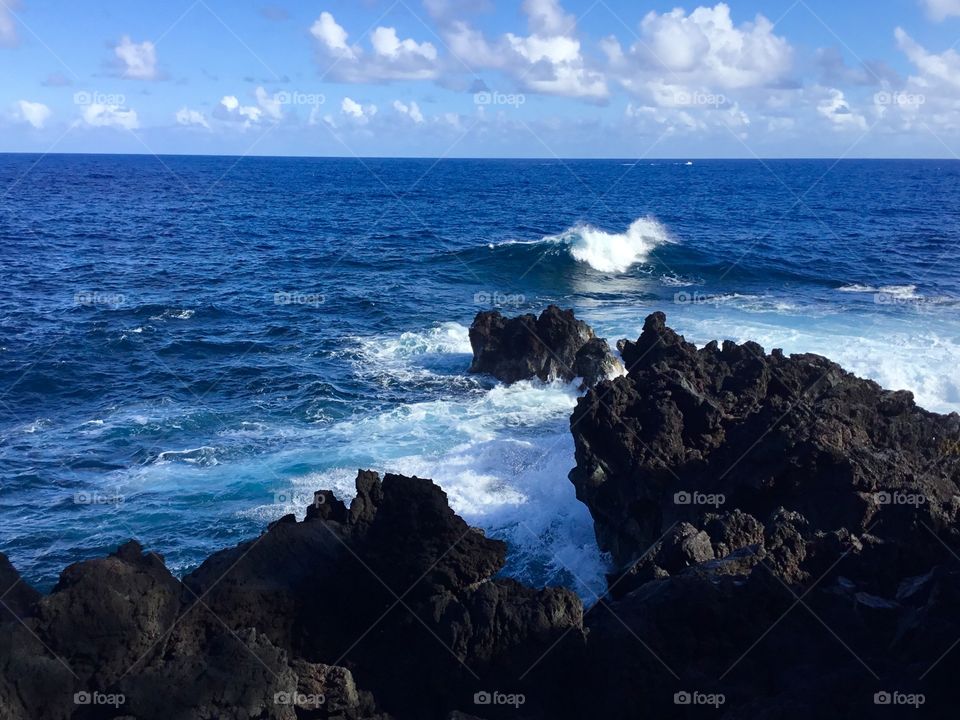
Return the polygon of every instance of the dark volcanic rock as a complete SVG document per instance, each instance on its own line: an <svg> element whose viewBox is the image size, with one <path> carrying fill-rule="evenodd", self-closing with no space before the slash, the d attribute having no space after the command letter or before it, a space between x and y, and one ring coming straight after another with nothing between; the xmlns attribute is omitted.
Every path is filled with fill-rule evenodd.
<svg viewBox="0 0 960 720"><path fill-rule="evenodd" d="M598 541L622 564L647 551L674 523L687 522L703 530L710 515L732 508L764 520L779 507L802 514L808 524L807 533L846 530L909 543L908 555L922 568L926 551L938 556L936 535L956 537L960 456L942 450L960 436L960 416L939 415L917 408L909 393L885 391L874 382L857 378L822 356L767 354L756 344L712 343L699 351L667 327L662 312L648 316L640 339L620 344L629 375L598 384L581 399L570 421L575 440L577 466L569 476L595 519Z"/></svg>
<svg viewBox="0 0 960 720"><path fill-rule="evenodd" d="M0 553L0 623L22 619L32 615L35 603L39 600L40 594L23 580L4 554Z"/></svg>
<svg viewBox="0 0 960 720"><path fill-rule="evenodd" d="M39 597L23 584L8 564L0 569L24 622L0 622L0 717L21 720L112 718L216 720L220 718L386 720L390 717L442 719L454 711L475 712L474 694L490 690L529 695L529 717L541 717L562 703L550 686L571 681L571 660L583 649L582 606L576 595L564 589L535 589L495 576L504 565L506 546L470 527L449 508L444 492L429 480L360 471L356 497L348 508L327 491L318 491L302 523L289 515L271 524L261 537L215 554L180 582L169 573L162 559L130 541L108 557L68 566L50 595ZM481 717L517 716L514 708L482 708Z"/></svg>
<svg viewBox="0 0 960 720"><path fill-rule="evenodd" d="M213 556L184 581L228 627L257 627L274 642L313 662L349 661L360 684L370 689L387 710L418 707L418 717L437 717L455 708L467 709L474 692L485 687L477 681L505 678L512 683L546 651L569 633L564 644L581 642L582 605L574 593L559 589L532 590L510 580L489 579L504 566L505 544L486 538L453 513L442 490L428 480L386 474L382 482L375 473L361 472L357 479L358 494L341 522L313 517L301 522L276 522L264 536ZM407 661L397 663L398 647ZM540 680L535 672L527 683Z"/></svg>
<svg viewBox="0 0 960 720"><path fill-rule="evenodd" d="M617 372L621 365L604 340L595 337L593 330L584 322L576 319L572 310L562 310L550 304L539 317L529 314L507 319L498 311L486 311L478 313L470 329L470 338L474 356L469 372L490 374L506 383L537 377L545 382L559 378L568 381L581 376L587 386Z"/></svg>
<svg viewBox="0 0 960 720"><path fill-rule="evenodd" d="M598 541L621 565L609 578L611 593L587 613L588 644L582 672L583 689L592 702L579 710L609 718L692 716L684 698L722 698L715 713L728 718L879 717L873 697L922 695L922 717L951 717L954 678L960 669L960 655L950 651L960 632L954 608L960 599L957 514L960 459L952 452L960 427L958 415L937 415L916 407L909 393L886 391L819 356L768 354L757 344L711 343L699 351L667 327L661 312L648 317L640 339L619 344L630 374L598 385L581 400L571 420L578 466L569 476L594 516Z"/></svg>
<svg viewBox="0 0 960 720"><path fill-rule="evenodd" d="M143 552L138 542L130 541L108 557L75 564L64 570L56 587L38 603L37 635L57 654L68 659L69 666L81 679L101 688L109 686L158 645L178 616L180 609L180 583L170 573L159 556Z"/></svg>

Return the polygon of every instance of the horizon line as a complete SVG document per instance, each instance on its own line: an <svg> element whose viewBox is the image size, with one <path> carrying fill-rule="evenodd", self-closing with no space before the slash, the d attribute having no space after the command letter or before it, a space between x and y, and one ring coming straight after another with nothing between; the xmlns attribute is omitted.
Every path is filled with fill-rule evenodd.
<svg viewBox="0 0 960 720"><path fill-rule="evenodd" d="M925 157L892 156L888 157L850 156L841 157L824 155L798 156L663 156L638 158L610 156L551 157L547 156L441 156L419 155L297 155L189 153L77 152L0 151L0 156L38 156L42 159L49 156L60 157L78 156L85 157L162 157L252 159L381 160L431 160L439 162L445 160L504 161L546 161L555 162L578 161L615 161L641 163L647 161L746 161L750 162L777 161L812 161L817 160L843 162L852 161L937 161L960 162L960 157L939 156Z"/></svg>

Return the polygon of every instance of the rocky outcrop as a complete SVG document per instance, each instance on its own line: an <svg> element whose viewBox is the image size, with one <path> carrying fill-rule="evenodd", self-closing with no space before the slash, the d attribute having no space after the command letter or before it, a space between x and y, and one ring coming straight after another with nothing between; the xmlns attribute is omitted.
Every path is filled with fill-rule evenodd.
<svg viewBox="0 0 960 720"><path fill-rule="evenodd" d="M534 716L557 701L541 688L570 671L557 663L583 647L582 606L576 595L564 589L534 589L495 576L504 565L505 545L470 527L449 508L445 494L429 480L361 471L357 479L357 495L349 508L327 491L318 492L302 523L289 515L272 524L261 537L215 554L180 582L169 573L161 558L130 541L111 556L70 565L50 595L36 598L22 623L0 623L0 699L6 718L25 719L106 717L167 718L368 718L446 718L452 711L475 712L477 692L529 693Z"/></svg>
<svg viewBox="0 0 960 720"><path fill-rule="evenodd" d="M6 556L0 553L0 623L11 621L32 615L34 605L41 595L24 581Z"/></svg>
<svg viewBox="0 0 960 720"><path fill-rule="evenodd" d="M526 379L538 378L546 382L559 378L568 382L580 376L588 387L623 370L622 364L611 351L605 340L596 337L592 329L584 322L575 318L572 310L562 310L551 304L538 316L528 314L506 319L498 310L479 312L470 329L470 339L473 350L473 359L469 372L490 374L502 381L510 383Z"/></svg>
<svg viewBox="0 0 960 720"><path fill-rule="evenodd" d="M578 464L569 477L594 516L599 544L623 565L644 552L675 524L686 522L705 531L708 517L733 508L763 520L780 507L803 514L810 532L866 532L907 543L919 569L927 549L937 554L940 537L955 538L960 476L960 455L946 451L960 436L960 416L932 414L917 407L910 393L884 390L872 381L857 378L825 358L813 355L766 354L758 344L711 343L699 350L667 327L662 312L648 317L638 342L622 342L621 350L630 374L598 385L581 399L571 419Z"/></svg>
<svg viewBox="0 0 960 720"><path fill-rule="evenodd" d="M768 354L757 344L712 343L699 350L667 327L662 313L648 316L640 339L619 344L630 374L599 384L581 399L571 421L578 465L569 476L594 517L598 542L616 558L617 570L609 576L610 594L586 615L588 638L582 683L592 701L588 711L604 717L685 717L708 710L728 718L878 717L883 704L898 705L896 712L948 718L952 712L952 686L960 661L951 646L960 635L960 623L945 610L960 596L957 511L960 500L960 458L953 452L960 427L958 415L939 415L917 408L909 393L887 391L819 356Z"/></svg>
<svg viewBox="0 0 960 720"><path fill-rule="evenodd" d="M508 579L491 579L504 565L506 548L502 542L486 538L453 513L443 492L429 480L363 472L357 478L357 497L348 509L325 500L311 518L299 523L290 516L274 524L264 536L213 556L183 581L228 626L261 628L275 643L315 662L348 658L356 667L356 678L389 709L420 707L430 699L422 717L461 706L486 686L477 680L516 679L562 635L572 642L581 635L582 607L574 593L559 589L532 590ZM406 662L397 664L397 649L402 647Z"/></svg>

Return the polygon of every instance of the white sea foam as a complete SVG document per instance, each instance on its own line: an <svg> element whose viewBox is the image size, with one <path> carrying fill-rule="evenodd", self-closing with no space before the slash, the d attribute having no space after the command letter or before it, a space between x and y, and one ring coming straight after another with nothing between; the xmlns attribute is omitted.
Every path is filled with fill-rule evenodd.
<svg viewBox="0 0 960 720"><path fill-rule="evenodd" d="M353 496L356 468L363 467L433 479L448 495L451 505L466 521L509 543L507 574L533 583L570 585L590 601L603 591L606 565L597 547L588 510L577 499L567 474L574 465L573 442L566 424L577 397L576 384L521 382L508 386L498 385L488 392L454 400L441 399L399 407L383 413L339 423L323 431L324 451L287 452L270 460L271 467L260 471L262 477L281 477L286 467L317 464L323 469L284 478L289 485L280 489L292 502L254 507L248 514L260 520L273 519L288 512L303 512L302 500L321 488L331 488L346 501Z"/></svg>
<svg viewBox="0 0 960 720"><path fill-rule="evenodd" d="M876 287L867 285L855 284L851 284L837 289L841 292L877 294L884 294L898 299L909 300L923 298L917 292L917 287L914 285L889 285Z"/></svg>
<svg viewBox="0 0 960 720"><path fill-rule="evenodd" d="M184 320L192 318L196 311L192 309L167 309L158 315L150 317L151 320L177 319Z"/></svg>
<svg viewBox="0 0 960 720"><path fill-rule="evenodd" d="M471 354L472 350L469 338L469 328L455 322L444 322L428 330L405 332L396 337L357 338L365 356L383 361L404 361L418 356L442 354Z"/></svg>
<svg viewBox="0 0 960 720"><path fill-rule="evenodd" d="M203 466L217 465L219 462L216 456L217 449L210 446L202 446L197 448L163 451L158 454L156 462L160 463L179 462Z"/></svg>
<svg viewBox="0 0 960 720"><path fill-rule="evenodd" d="M576 260L587 264L600 272L623 272L633 265L647 261L650 252L660 245L674 241L666 227L653 217L647 216L634 221L624 233L612 233L584 224L574 226L557 235L544 237L543 241L568 245L571 256Z"/></svg>
<svg viewBox="0 0 960 720"><path fill-rule="evenodd" d="M372 377L385 384L396 382L408 383L425 382L432 384L456 386L471 386L477 383L476 378L462 375L469 366L472 351L468 328L455 322L444 322L426 330L405 332L400 335L364 337L353 338L353 346L346 354L353 359L355 371L361 376Z"/></svg>

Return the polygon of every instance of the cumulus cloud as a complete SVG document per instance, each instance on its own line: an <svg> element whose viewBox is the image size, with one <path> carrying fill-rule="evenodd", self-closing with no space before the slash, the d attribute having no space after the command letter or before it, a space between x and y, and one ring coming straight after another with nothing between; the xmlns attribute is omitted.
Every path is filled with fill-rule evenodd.
<svg viewBox="0 0 960 720"><path fill-rule="evenodd" d="M524 0L522 7L528 17L531 30L538 35L547 37L552 36L565 36L573 30L576 24L576 18L566 13L561 6L559 0Z"/></svg>
<svg viewBox="0 0 960 720"><path fill-rule="evenodd" d="M341 104L341 113L355 120L362 121L368 120L378 112L377 106L372 104L364 106L349 97L344 97Z"/></svg>
<svg viewBox="0 0 960 720"><path fill-rule="evenodd" d="M220 101L213 114L216 119L226 121L240 123L243 128L248 128L265 120L276 122L283 120L282 101L278 96L269 94L262 86L258 86L253 94L256 100L256 105L244 105L236 96L230 95L224 96Z"/></svg>
<svg viewBox="0 0 960 720"><path fill-rule="evenodd" d="M236 96L223 96L217 109L217 116L221 119L242 121L244 126L248 127L259 122L264 112L259 107L242 105Z"/></svg>
<svg viewBox="0 0 960 720"><path fill-rule="evenodd" d="M139 120L135 110L121 107L116 105L109 105L98 103L92 103L84 108L82 115L82 121L91 127L111 127L119 129L134 130L139 127Z"/></svg>
<svg viewBox="0 0 960 720"><path fill-rule="evenodd" d="M898 46L906 55L911 62L920 72L921 78L913 80L922 84L927 84L931 81L938 81L960 88L960 54L951 48L940 54L930 53L901 28L897 27L894 31Z"/></svg>
<svg viewBox="0 0 960 720"><path fill-rule="evenodd" d="M145 80L155 80L159 78L156 49L153 43L147 40L141 43L134 43L129 36L124 36L115 48L115 54L124 67L122 76L126 78Z"/></svg>
<svg viewBox="0 0 960 720"><path fill-rule="evenodd" d="M328 65L324 72L335 79L347 82L371 82L401 80L424 80L435 79L439 73L438 53L434 45L428 42L418 42L412 38L401 39L395 28L382 26L375 28L370 36L370 50L366 51L358 44L350 45L348 32L337 22L331 13L324 11L311 27L311 33L317 42L318 53Z"/></svg>
<svg viewBox="0 0 960 720"><path fill-rule="evenodd" d="M415 101L412 101L408 104L404 103L399 100L395 100L393 104L394 109L399 113L408 117L416 124L420 124L424 122L424 117L418 105Z"/></svg>
<svg viewBox="0 0 960 720"><path fill-rule="evenodd" d="M20 7L18 0L6 0L0 6L0 47L16 47L19 43L19 37L17 32L16 23L13 12Z"/></svg>
<svg viewBox="0 0 960 720"><path fill-rule="evenodd" d="M867 119L861 114L853 111L847 101L843 91L835 88L827 88L825 97L817 104L817 112L832 123L835 128L841 130L854 129L862 131L866 131L868 127Z"/></svg>
<svg viewBox="0 0 960 720"><path fill-rule="evenodd" d="M942 21L953 16L960 16L960 0L920 0L921 5L923 6L929 16L936 21Z"/></svg>
<svg viewBox="0 0 960 720"><path fill-rule="evenodd" d="M960 122L958 114L960 110L960 53L951 48L939 53L931 51L912 38L906 31L898 27L893 31L897 45L913 66L914 70L903 83L887 84L875 97L875 112L884 121L883 128L891 132L908 132L920 129L925 134L932 131L936 134L943 132L954 133L960 131Z"/></svg>
<svg viewBox="0 0 960 720"><path fill-rule="evenodd" d="M360 48L356 51L348 45L348 34L343 27L338 24L331 13L324 11L311 27L311 33L321 44L332 57L356 60Z"/></svg>
<svg viewBox="0 0 960 720"><path fill-rule="evenodd" d="M792 65L793 49L786 39L775 34L773 24L760 14L753 21L735 25L728 5L720 3L713 7L699 7L689 14L680 8L661 14L649 12L641 22L641 39L625 51L614 37L606 39L603 46L613 71L627 90L642 94L651 78L668 78L672 83L704 89L729 90L776 86L785 81Z"/></svg>
<svg viewBox="0 0 960 720"><path fill-rule="evenodd" d="M17 118L28 123L36 129L42 129L47 121L52 115L51 109L43 103L21 100L17 102Z"/></svg>
<svg viewBox="0 0 960 720"><path fill-rule="evenodd" d="M391 27L376 27L371 36L371 44L376 54L382 57L396 59L405 54L412 56L419 56L432 61L437 59L437 52L434 46L428 42L418 43L411 39L400 40L395 29Z"/></svg>
<svg viewBox="0 0 960 720"><path fill-rule="evenodd" d="M187 126L199 126L210 130L209 122L202 112L184 107L176 112L175 118L178 125Z"/></svg>
<svg viewBox="0 0 960 720"><path fill-rule="evenodd" d="M527 16L530 34L525 36L509 33L491 42L479 31L462 21L451 22L444 30L444 39L454 56L471 69L494 69L502 71L525 89L540 93L598 100L608 97L607 82L602 72L590 66L575 35L576 19L564 11L558 0L526 0L521 7Z"/></svg>
<svg viewBox="0 0 960 720"><path fill-rule="evenodd" d="M258 105L266 115L274 120L278 121L283 118L282 103L278 97L269 95L263 87L257 87L255 93Z"/></svg>

